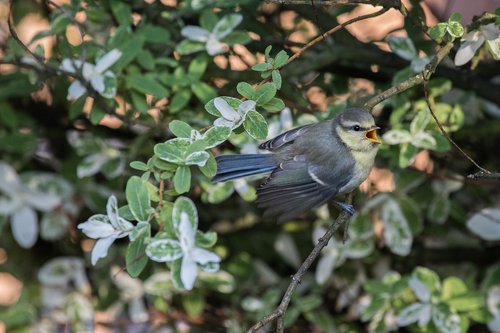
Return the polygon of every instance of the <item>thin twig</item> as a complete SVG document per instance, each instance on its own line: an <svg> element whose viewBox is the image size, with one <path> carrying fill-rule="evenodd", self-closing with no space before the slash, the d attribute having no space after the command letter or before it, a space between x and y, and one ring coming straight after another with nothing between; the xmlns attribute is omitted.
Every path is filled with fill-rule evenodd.
<svg viewBox="0 0 500 333"><path fill-rule="evenodd" d="M311 41L309 42L295 53L289 58L286 65L290 63L302 55L303 52L314 45L323 40L327 37L335 33L341 29L353 23L363 20L375 17L381 15L389 10L391 8L385 8L385 7L373 13L356 17L336 26L323 34L321 34Z"/></svg>
<svg viewBox="0 0 500 333"><path fill-rule="evenodd" d="M292 296L295 290L300 283L303 276L319 255L322 249L326 246L333 235L341 225L345 224L349 220L350 215L344 211L342 211L335 221L331 224L323 236L318 241L316 245L295 274L293 275L292 280L287 289L278 307L272 312L259 321L248 330L247 333L254 333L272 321L277 320L277 333L282 333L284 330L284 317Z"/></svg>
<svg viewBox="0 0 500 333"><path fill-rule="evenodd" d="M395 0L380 0L376 1L370 0L314 0L314 4L322 6L331 6L350 5L354 5L365 4L374 6L395 7L399 6L399 1ZM286 5L306 5L311 4L311 0L266 0L265 3L272 3Z"/></svg>
<svg viewBox="0 0 500 333"><path fill-rule="evenodd" d="M480 179L499 180L500 180L500 173L496 172L492 172L486 173L481 171L473 174L470 174L466 177L469 179L475 180Z"/></svg>
<svg viewBox="0 0 500 333"><path fill-rule="evenodd" d="M434 111L433 112L433 107L429 97L428 89L427 80L423 80L423 84L425 101L431 114L437 125L442 133L451 144L465 157L475 166L482 172L486 174L491 174L490 171L482 167L476 162L464 151L459 147L449 135L446 131L443 126L438 119Z"/></svg>

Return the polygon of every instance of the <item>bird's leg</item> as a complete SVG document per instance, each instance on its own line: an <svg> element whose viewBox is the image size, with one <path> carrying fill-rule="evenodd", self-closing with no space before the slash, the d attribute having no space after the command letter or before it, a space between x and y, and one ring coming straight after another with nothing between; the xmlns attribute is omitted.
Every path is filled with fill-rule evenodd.
<svg viewBox="0 0 500 333"><path fill-rule="evenodd" d="M334 200L333 203L335 204L343 210L347 212L349 215L353 216L355 213L356 212L353 206L353 205L347 203Z"/></svg>

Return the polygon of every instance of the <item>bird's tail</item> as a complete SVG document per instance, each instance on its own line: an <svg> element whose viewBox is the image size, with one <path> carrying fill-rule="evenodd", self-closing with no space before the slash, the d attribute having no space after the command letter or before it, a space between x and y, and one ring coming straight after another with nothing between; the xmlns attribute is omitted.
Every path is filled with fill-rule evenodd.
<svg viewBox="0 0 500 333"><path fill-rule="evenodd" d="M257 174L266 173L273 171L277 165L272 155L270 154L248 154L238 155L221 155L216 157L217 165L217 174L212 179L213 182L220 182Z"/></svg>

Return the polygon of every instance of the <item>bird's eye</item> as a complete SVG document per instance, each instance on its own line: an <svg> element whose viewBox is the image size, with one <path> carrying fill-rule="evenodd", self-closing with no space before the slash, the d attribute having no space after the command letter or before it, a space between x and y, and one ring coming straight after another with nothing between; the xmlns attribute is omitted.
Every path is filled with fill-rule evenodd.
<svg viewBox="0 0 500 333"><path fill-rule="evenodd" d="M355 131L360 131L361 129L362 128L358 125L355 125L351 128Z"/></svg>

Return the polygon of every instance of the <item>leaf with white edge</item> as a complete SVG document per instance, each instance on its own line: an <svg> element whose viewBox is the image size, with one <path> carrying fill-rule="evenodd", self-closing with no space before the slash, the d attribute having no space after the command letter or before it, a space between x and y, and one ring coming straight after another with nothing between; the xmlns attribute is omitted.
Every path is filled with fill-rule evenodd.
<svg viewBox="0 0 500 333"><path fill-rule="evenodd" d="M222 115L215 105L215 101L216 97L205 104L205 110L209 113L217 117L222 117ZM225 96L219 97L223 99L235 110L240 106L241 102L239 99L231 97Z"/></svg>
<svg viewBox="0 0 500 333"><path fill-rule="evenodd" d="M126 196L129 208L135 219L140 222L148 220L152 208L150 204L150 197L149 192L147 188L147 183L137 176L132 176L128 181L126 187Z"/></svg>
<svg viewBox="0 0 500 333"><path fill-rule="evenodd" d="M150 223L146 222L139 222L131 231L129 235L129 237L130 241L134 241L140 238L146 237L150 237L151 235L151 227Z"/></svg>
<svg viewBox="0 0 500 333"><path fill-rule="evenodd" d="M425 109L418 112L412 121L410 127L410 131L413 135L414 134L424 131L426 127L429 123L431 119L431 115L429 111Z"/></svg>
<svg viewBox="0 0 500 333"><path fill-rule="evenodd" d="M206 148L207 149L215 147L227 140L231 134L231 128L223 126L214 126L206 131L203 135L203 140L205 140L207 145Z"/></svg>
<svg viewBox="0 0 500 333"><path fill-rule="evenodd" d="M431 295L437 294L441 293L441 286L439 276L433 271L427 268L418 266L420 267L415 268L412 274L412 278L424 284L430 292ZM422 297L421 292L417 293L417 297ZM422 300L427 300L427 298L422 298Z"/></svg>
<svg viewBox="0 0 500 333"><path fill-rule="evenodd" d="M500 60L500 28L496 23L491 23L480 27L482 33L486 40L486 43L491 54L495 60Z"/></svg>
<svg viewBox="0 0 500 333"><path fill-rule="evenodd" d="M174 261L173 261L170 266L171 272L171 276L174 287L178 289L185 289L184 284L182 281L181 276L181 268L182 258L179 259Z"/></svg>
<svg viewBox="0 0 500 333"><path fill-rule="evenodd" d="M188 165L196 165L200 167L203 167L206 163L209 158L209 156L208 152L204 151L197 151L199 152L194 152L187 156L185 160L185 164Z"/></svg>
<svg viewBox="0 0 500 333"><path fill-rule="evenodd" d="M459 38L462 37L465 31L465 30L461 23L456 21L450 21L452 22L448 22L447 31L451 36L455 38Z"/></svg>
<svg viewBox="0 0 500 333"><path fill-rule="evenodd" d="M431 294L429 288L427 288L426 284L425 284L416 277L412 276L409 281L409 285L419 300L420 301L425 303L429 302L431 298Z"/></svg>
<svg viewBox="0 0 500 333"><path fill-rule="evenodd" d="M191 257L185 256L182 259L181 266L180 277L184 286L186 290L190 290L193 288L198 272L198 268L197 264Z"/></svg>
<svg viewBox="0 0 500 333"><path fill-rule="evenodd" d="M476 30L477 31L472 31L467 34L464 41L460 45L460 46L455 56L454 62L456 66L461 66L469 62L474 56L477 51L483 44L485 40L484 36L481 32Z"/></svg>
<svg viewBox="0 0 500 333"><path fill-rule="evenodd" d="M276 86L272 83L268 82L257 88L254 94L254 100L258 106L263 105L270 101L273 97L275 97L277 91Z"/></svg>
<svg viewBox="0 0 500 333"><path fill-rule="evenodd" d="M412 164L414 161L419 149L413 145L409 143L405 143L401 145L399 157L399 165L401 168L405 168Z"/></svg>
<svg viewBox="0 0 500 333"><path fill-rule="evenodd" d="M35 244L38 237L38 220L35 212L32 208L28 207L23 207L18 211L14 213L11 217L11 228L14 238L18 244L22 247L27 249L32 247Z"/></svg>
<svg viewBox="0 0 500 333"><path fill-rule="evenodd" d="M440 23L439 23L429 29L429 35L430 35L432 39L436 40L437 42L441 42L446 33L447 27L447 23L442 22Z"/></svg>
<svg viewBox="0 0 500 333"><path fill-rule="evenodd" d="M249 111L246 115L245 119L243 123L244 127L248 134L249 134L254 138L258 140L262 140L266 139L268 132L268 127L267 123L262 115L256 111Z"/></svg>
<svg viewBox="0 0 500 333"><path fill-rule="evenodd" d="M254 90L252 86L249 83L245 82L239 82L236 88L239 94L245 98L251 100L253 99L254 94Z"/></svg>
<svg viewBox="0 0 500 333"><path fill-rule="evenodd" d="M94 175L98 173L103 165L105 163L108 161L108 157L100 153L96 153L85 157L77 166L77 177L82 178Z"/></svg>
<svg viewBox="0 0 500 333"><path fill-rule="evenodd" d="M406 60L410 61L417 56L417 52L412 40L406 37L390 36L388 39L389 46L398 56Z"/></svg>
<svg viewBox="0 0 500 333"><path fill-rule="evenodd" d="M426 304L419 303L415 303L409 305L402 310L398 316L398 324L400 327L407 326L418 321L421 317L423 311L426 306Z"/></svg>
<svg viewBox="0 0 500 333"><path fill-rule="evenodd" d="M413 145L420 148L433 150L437 147L437 143L435 139L430 133L424 132L420 132L415 134L417 135L413 135L411 143Z"/></svg>
<svg viewBox="0 0 500 333"><path fill-rule="evenodd" d="M434 324L439 331L443 333L461 333L461 323L460 316L445 303L441 303L433 307L432 316L432 320Z"/></svg>
<svg viewBox="0 0 500 333"><path fill-rule="evenodd" d="M169 123L169 128L173 134L177 137L182 138L190 138L192 130L193 130L191 126L188 124L182 121L178 120L174 120Z"/></svg>
<svg viewBox="0 0 500 333"><path fill-rule="evenodd" d="M171 262L176 260L182 257L183 253L179 242L175 240L171 239L158 239L160 240L155 240L148 244L146 248L146 253L149 258L154 261L159 262Z"/></svg>
<svg viewBox="0 0 500 333"><path fill-rule="evenodd" d="M209 151L209 157L205 165L201 167L200 166L200 170L206 177L210 178L216 175L217 169L217 163L214 156Z"/></svg>
<svg viewBox="0 0 500 333"><path fill-rule="evenodd" d="M468 229L473 233L481 238L485 240L492 241L500 240L500 209L492 208L486 208L473 215L466 223Z"/></svg>
<svg viewBox="0 0 500 333"><path fill-rule="evenodd" d="M406 130L400 129L392 129L394 130L390 130L383 135L382 138L385 144L394 145L398 144L411 142L412 137L410 133Z"/></svg>
<svg viewBox="0 0 500 333"><path fill-rule="evenodd" d="M180 194L184 193L189 191L191 184L191 172L189 166L181 165L177 169L173 178L174 187L176 192Z"/></svg>
<svg viewBox="0 0 500 333"><path fill-rule="evenodd" d="M231 33L234 29L237 26L242 22L243 18L243 16L239 14L230 14L225 16L218 22L217 23L212 31L213 34L220 40L222 39Z"/></svg>
<svg viewBox="0 0 500 333"><path fill-rule="evenodd" d="M60 239L64 236L68 229L71 223L69 217L65 214L53 212L49 212L44 214L40 223L40 235L42 239L49 241L55 241Z"/></svg>
<svg viewBox="0 0 500 333"><path fill-rule="evenodd" d="M181 196L175 201L172 213L172 219L174 230L177 236L179 236L179 228L181 221L181 216L183 212L187 214L192 225L195 230L198 228L198 215L196 207L192 200L186 197Z"/></svg>
<svg viewBox="0 0 500 333"><path fill-rule="evenodd" d="M391 198L391 199L385 201L381 210L381 215L384 225L384 240L392 252L401 256L405 256L410 253L413 237L407 221L397 201Z"/></svg>
<svg viewBox="0 0 500 333"><path fill-rule="evenodd" d="M156 144L154 147L154 152L157 157L168 162L176 164L182 164L184 161L184 156L187 149L191 143L190 143L189 139L183 138L172 139L167 141L163 143Z"/></svg>

